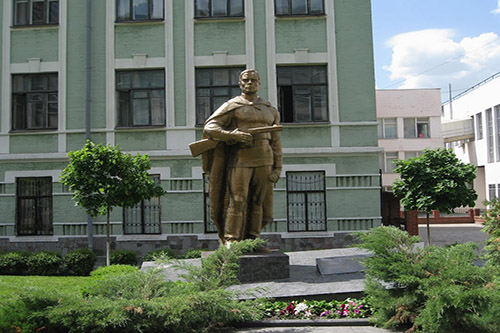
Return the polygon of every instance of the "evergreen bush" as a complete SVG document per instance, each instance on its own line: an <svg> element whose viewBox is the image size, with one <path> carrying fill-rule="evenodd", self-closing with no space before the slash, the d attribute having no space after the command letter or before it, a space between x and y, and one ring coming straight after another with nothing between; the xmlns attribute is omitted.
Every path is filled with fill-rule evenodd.
<svg viewBox="0 0 500 333"><path fill-rule="evenodd" d="M500 200L496 198L492 199L494 200L484 202L488 208L485 213L484 217L483 231L489 234L489 237L484 248L486 254L485 256L489 263L500 267Z"/></svg>
<svg viewBox="0 0 500 333"><path fill-rule="evenodd" d="M93 269L96 261L96 256L94 252L87 248L83 248L81 249L77 249L69 252L63 257L64 273L65 275L76 276L88 276Z"/></svg>
<svg viewBox="0 0 500 333"><path fill-rule="evenodd" d="M5 252L0 255L0 275L26 275L28 272L28 267L27 260L30 254L29 252L21 251L14 251L12 252Z"/></svg>
<svg viewBox="0 0 500 333"><path fill-rule="evenodd" d="M474 264L477 259L476 244L469 243L443 247L428 246L422 249L415 245L420 239L394 227L380 227L358 235L362 242L356 246L372 251L374 255L364 260L367 269L365 291L374 307L374 320L377 324L389 327L407 326L411 332L418 331L431 333L452 332L500 332L500 322L495 316L500 306L500 286L498 276L498 268L491 266L479 267Z"/></svg>
<svg viewBox="0 0 500 333"><path fill-rule="evenodd" d="M103 266L99 267L95 270L90 273L91 276L96 277L101 277L111 275L118 275L130 272L135 272L139 270L138 266L116 264L118 265Z"/></svg>
<svg viewBox="0 0 500 333"><path fill-rule="evenodd" d="M176 258L176 254L173 250L169 248L164 248L166 249L162 249L154 250L149 252L143 257L143 261L154 261L158 259L171 259Z"/></svg>
<svg viewBox="0 0 500 333"><path fill-rule="evenodd" d="M138 263L137 253L135 251L127 250L116 250L118 251L114 251L111 255L110 260L111 265L121 264L122 265L137 265Z"/></svg>
<svg viewBox="0 0 500 333"><path fill-rule="evenodd" d="M27 261L28 271L29 275L41 275L43 276L58 275L61 273L63 260L61 254L51 251L42 251L38 252L34 252L27 257Z"/></svg>
<svg viewBox="0 0 500 333"><path fill-rule="evenodd" d="M201 252L203 252L199 249L191 249L185 252L181 255L181 258L186 259L190 259L201 258Z"/></svg>

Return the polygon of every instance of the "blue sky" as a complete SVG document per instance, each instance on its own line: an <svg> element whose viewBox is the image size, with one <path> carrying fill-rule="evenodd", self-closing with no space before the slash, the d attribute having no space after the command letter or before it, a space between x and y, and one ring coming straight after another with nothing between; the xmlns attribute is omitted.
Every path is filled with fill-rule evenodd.
<svg viewBox="0 0 500 333"><path fill-rule="evenodd" d="M421 88L441 88L444 101L448 99L448 84L451 83L453 96L500 71L500 0L372 0L372 12L376 85L378 89Z"/></svg>

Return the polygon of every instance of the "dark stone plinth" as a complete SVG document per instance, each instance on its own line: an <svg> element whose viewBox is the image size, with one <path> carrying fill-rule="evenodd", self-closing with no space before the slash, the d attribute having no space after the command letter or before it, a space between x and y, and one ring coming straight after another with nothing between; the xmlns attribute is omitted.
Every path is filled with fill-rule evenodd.
<svg viewBox="0 0 500 333"><path fill-rule="evenodd" d="M269 253L256 253L246 254L240 257L240 270L238 277L241 283L246 283L268 281L286 279L290 277L289 256L279 251L273 251Z"/></svg>
<svg viewBox="0 0 500 333"><path fill-rule="evenodd" d="M317 271L322 275L330 275L352 273L357 273L365 270L365 267L360 261L370 256L369 254L363 254L359 255L353 255L333 257L323 258L317 258L316 261Z"/></svg>

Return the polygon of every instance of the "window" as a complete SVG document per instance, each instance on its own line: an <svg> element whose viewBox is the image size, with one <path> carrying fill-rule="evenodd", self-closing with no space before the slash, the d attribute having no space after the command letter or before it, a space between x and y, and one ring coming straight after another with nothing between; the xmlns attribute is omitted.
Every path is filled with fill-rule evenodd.
<svg viewBox="0 0 500 333"><path fill-rule="evenodd" d="M328 121L328 97L327 70L326 66L303 66L299 67L277 67L278 83L278 105L281 115L281 122L288 123L315 122L324 122Z"/></svg>
<svg viewBox="0 0 500 333"><path fill-rule="evenodd" d="M489 200L494 200L492 199L496 198L496 185L494 184L489 184L488 187L489 193L488 198L489 196Z"/></svg>
<svg viewBox="0 0 500 333"><path fill-rule="evenodd" d="M118 127L151 126L158 126L165 125L165 75L164 70L150 70L146 71L129 71L117 72L116 78L117 94L118 101L117 105L118 109Z"/></svg>
<svg viewBox="0 0 500 333"><path fill-rule="evenodd" d="M303 15L320 15L324 14L324 0L275 0L275 12L276 16Z"/></svg>
<svg viewBox="0 0 500 333"><path fill-rule="evenodd" d="M496 150L497 156L496 160L499 161L500 161L500 105L496 105L494 109L495 110L496 126Z"/></svg>
<svg viewBox="0 0 500 333"><path fill-rule="evenodd" d="M287 182L287 206L288 228L288 232L303 231L324 231L327 229L326 224L326 202L325 179L325 175L324 171L307 171L303 172L286 172Z"/></svg>
<svg viewBox="0 0 500 333"><path fill-rule="evenodd" d="M429 127L429 118L404 118L404 138L430 138Z"/></svg>
<svg viewBox="0 0 500 333"><path fill-rule="evenodd" d="M488 163L494 162L494 145L493 122L492 110L491 108L487 110L486 111L486 117L487 143Z"/></svg>
<svg viewBox="0 0 500 333"><path fill-rule="evenodd" d="M58 125L58 73L52 73L50 74L20 75L12 75L12 130L28 130L51 129L57 129Z"/></svg>
<svg viewBox="0 0 500 333"><path fill-rule="evenodd" d="M398 158L398 153L396 152L386 152L384 155L384 172L388 173L392 173L396 166L395 162Z"/></svg>
<svg viewBox="0 0 500 333"><path fill-rule="evenodd" d="M379 138L389 139L396 138L397 138L397 122L396 118L384 118L379 120Z"/></svg>
<svg viewBox="0 0 500 333"><path fill-rule="evenodd" d="M133 207L124 207L123 211L124 231L125 234L157 234L161 233L161 212L160 197L155 197L147 200L143 200ZM157 185L160 184L160 175L152 175L151 177Z"/></svg>
<svg viewBox="0 0 500 333"><path fill-rule="evenodd" d="M483 139L483 130L482 117L482 113L478 113L475 117L476 125L476 140L480 140Z"/></svg>
<svg viewBox="0 0 500 333"><path fill-rule="evenodd" d="M244 16L244 11L243 0L195 0L195 17L198 18L221 17L240 17Z"/></svg>
<svg viewBox="0 0 500 333"><path fill-rule="evenodd" d="M136 21L159 20L163 20L164 16L164 0L116 0L116 22L125 21Z"/></svg>
<svg viewBox="0 0 500 333"><path fill-rule="evenodd" d="M52 220L53 216L52 197L52 177L32 177L28 178L16 178L16 208L17 230L17 235L52 235Z"/></svg>
<svg viewBox="0 0 500 333"><path fill-rule="evenodd" d="M405 154L405 160L406 160L420 156L423 153L420 151L407 151L403 154Z"/></svg>
<svg viewBox="0 0 500 333"><path fill-rule="evenodd" d="M205 120L220 106L229 99L240 94L240 90L238 82L240 73L245 69L243 68L198 68L196 72L196 124L200 125L204 124Z"/></svg>
<svg viewBox="0 0 500 333"><path fill-rule="evenodd" d="M59 18L59 0L14 0L14 26L41 25L54 24L58 24Z"/></svg>

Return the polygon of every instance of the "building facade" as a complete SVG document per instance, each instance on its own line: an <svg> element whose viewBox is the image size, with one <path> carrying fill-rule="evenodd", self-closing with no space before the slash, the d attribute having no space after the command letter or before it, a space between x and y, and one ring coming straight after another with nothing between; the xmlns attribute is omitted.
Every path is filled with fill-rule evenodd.
<svg viewBox="0 0 500 333"><path fill-rule="evenodd" d="M378 140L379 144L384 150L381 160L382 178L382 183L384 191L391 191L393 182L399 177L394 171L396 159L407 159L419 156L426 149L442 148L444 144L441 132L441 94L440 89L396 89L392 90L376 90L377 117L379 122Z"/></svg>
<svg viewBox="0 0 500 333"><path fill-rule="evenodd" d="M443 133L447 147L451 148L462 161L473 164L477 166L477 176L474 182L474 188L479 196L476 202L476 208L485 208L484 201L500 197L500 98L498 94L500 87L500 73L497 73L472 87L443 104Z"/></svg>
<svg viewBox="0 0 500 333"><path fill-rule="evenodd" d="M84 211L73 204L72 195L58 178L68 162L67 152L82 148L88 136L95 142L120 146L124 152L148 154L152 163L151 175L168 193L163 197L142 202L133 208L112 210L111 221L114 249L135 249L143 254L151 249L169 247L178 250L217 246L215 230L208 217L207 183L202 172L201 159L191 157L188 144L201 138L203 122L222 102L240 93L237 83L238 73L245 68L257 68L261 77L260 95L279 108L283 130L284 170L275 188L274 202L275 220L263 232L264 237L283 249L341 246L352 230L365 230L380 225L380 193L372 45L370 0L334 0L275 0L185 0L3 0L1 10L2 79L0 133L0 249L51 249L65 251L90 244L97 252L104 251L105 218L89 219Z"/></svg>

